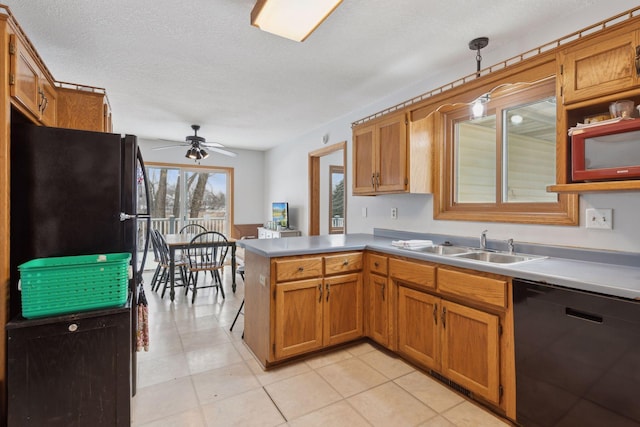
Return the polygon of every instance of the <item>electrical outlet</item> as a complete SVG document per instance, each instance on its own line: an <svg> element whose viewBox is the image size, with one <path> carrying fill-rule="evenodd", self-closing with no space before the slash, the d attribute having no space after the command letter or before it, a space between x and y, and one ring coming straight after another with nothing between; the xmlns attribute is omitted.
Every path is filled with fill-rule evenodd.
<svg viewBox="0 0 640 427"><path fill-rule="evenodd" d="M586 228L605 229L613 229L612 216L612 209L604 208L590 208L586 210Z"/></svg>
<svg viewBox="0 0 640 427"><path fill-rule="evenodd" d="M393 219L397 219L398 211L397 213L397 208L393 207L392 209L391 207L391 218Z"/></svg>

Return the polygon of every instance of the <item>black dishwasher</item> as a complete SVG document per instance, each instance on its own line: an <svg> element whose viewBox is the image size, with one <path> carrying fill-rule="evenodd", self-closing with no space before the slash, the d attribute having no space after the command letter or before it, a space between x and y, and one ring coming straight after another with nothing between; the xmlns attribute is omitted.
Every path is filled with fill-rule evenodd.
<svg viewBox="0 0 640 427"><path fill-rule="evenodd" d="M515 279L513 285L515 342L517 422L523 426L608 427L640 426L640 302L606 296L523 280Z"/></svg>

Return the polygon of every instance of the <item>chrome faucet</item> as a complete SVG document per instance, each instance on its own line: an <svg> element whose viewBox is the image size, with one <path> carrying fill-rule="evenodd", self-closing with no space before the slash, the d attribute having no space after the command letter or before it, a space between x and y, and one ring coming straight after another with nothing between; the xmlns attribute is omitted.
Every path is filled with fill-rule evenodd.
<svg viewBox="0 0 640 427"><path fill-rule="evenodd" d="M488 231L489 230L484 230L481 234L480 241L480 245L481 249L485 250L487 249L486 242L486 235Z"/></svg>
<svg viewBox="0 0 640 427"><path fill-rule="evenodd" d="M508 250L509 254L513 254L515 252L514 247L514 243L513 238L509 238L507 241Z"/></svg>

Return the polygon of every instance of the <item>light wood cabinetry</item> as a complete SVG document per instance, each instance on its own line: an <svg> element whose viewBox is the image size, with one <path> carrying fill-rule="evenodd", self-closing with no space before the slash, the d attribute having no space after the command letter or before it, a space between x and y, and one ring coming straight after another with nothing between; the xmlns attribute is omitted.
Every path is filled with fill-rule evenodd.
<svg viewBox="0 0 640 427"><path fill-rule="evenodd" d="M640 63L636 63L640 57L640 31L627 31L623 33L605 38L600 37L589 40L566 49L560 54L562 71L563 102L566 104L618 93L637 88L640 83Z"/></svg>
<svg viewBox="0 0 640 427"><path fill-rule="evenodd" d="M103 89L89 86L74 85L63 83L64 86L58 88L58 127L82 130L102 132L112 132L112 124L111 111L106 94Z"/></svg>
<svg viewBox="0 0 640 427"><path fill-rule="evenodd" d="M509 374L508 353L511 347L510 340L500 334L503 323L508 323L507 309L508 279L500 276L474 273L411 261L390 259L390 280L395 284L397 291L397 326L398 352L427 369L432 369L491 404L506 410L508 405L501 399L501 380ZM515 390L510 387L509 392L513 394Z"/></svg>
<svg viewBox="0 0 640 427"><path fill-rule="evenodd" d="M20 40L17 34L10 34L9 41L10 68L9 75L10 94L14 104L18 109L38 122L50 126L56 126L56 91L48 72L29 48L27 44Z"/></svg>
<svg viewBox="0 0 640 427"><path fill-rule="evenodd" d="M407 120L405 112L385 117L371 124L354 129L353 136L353 195L373 195L383 193L390 193L405 192L408 184L407 171Z"/></svg>
<svg viewBox="0 0 640 427"><path fill-rule="evenodd" d="M386 347L390 347L391 340L390 321L390 292L388 284L388 257L382 255L366 253L366 264L367 266L365 279L366 283L366 288L365 297L366 301L365 317L367 324L366 330L369 337L378 343Z"/></svg>
<svg viewBox="0 0 640 427"><path fill-rule="evenodd" d="M273 260L274 278L274 322L275 336L272 361L282 360L290 357L359 338L363 335L362 304L362 253L345 253L322 256L285 258Z"/></svg>

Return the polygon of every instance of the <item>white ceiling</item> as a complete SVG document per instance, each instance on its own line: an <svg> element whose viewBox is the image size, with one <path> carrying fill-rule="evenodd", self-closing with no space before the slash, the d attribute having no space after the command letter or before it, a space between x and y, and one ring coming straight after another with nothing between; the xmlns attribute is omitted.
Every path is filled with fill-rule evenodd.
<svg viewBox="0 0 640 427"><path fill-rule="evenodd" d="M506 51L524 52L636 6L627 0L385 0L344 0L332 15L302 44L261 31L250 25L250 12L256 0L4 0L57 80L106 88L114 114L114 131L143 137L181 140L191 132L190 123L201 124L200 134L210 141L222 142L226 147L264 150L291 140L322 125L459 64L459 72L443 84L475 72L475 52L468 50L468 41L480 36L490 37L490 45L483 50L483 68L508 58L499 53Z"/></svg>

